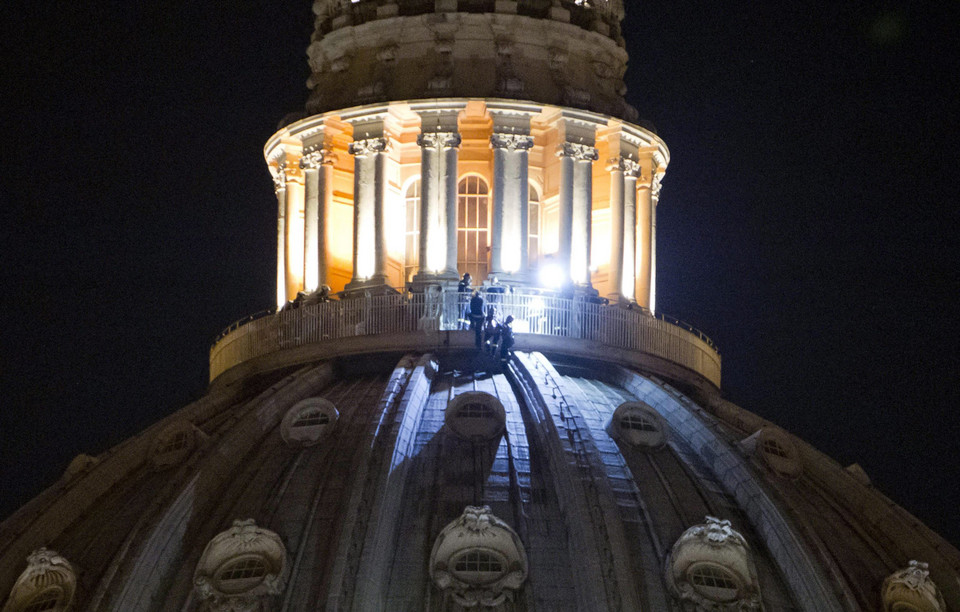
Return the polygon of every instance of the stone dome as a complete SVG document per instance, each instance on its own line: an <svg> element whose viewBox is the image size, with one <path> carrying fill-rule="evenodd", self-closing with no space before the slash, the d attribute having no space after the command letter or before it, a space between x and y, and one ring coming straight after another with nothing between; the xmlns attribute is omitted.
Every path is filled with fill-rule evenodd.
<svg viewBox="0 0 960 612"><path fill-rule="evenodd" d="M312 74L307 84L312 92L306 107L309 114L376 102L453 97L482 97L517 99L584 109L633 121L638 113L624 101L627 56L619 29L624 14L619 0L563 0L552 2L545 0L360 0L356 1L320 0L314 3L315 30L308 54Z"/></svg>
<svg viewBox="0 0 960 612"><path fill-rule="evenodd" d="M103 455L85 473L66 476L0 526L0 593L16 592L4 612L28 610L21 574L36 575L26 558L45 545L75 579L74 606L89 610L320 609L385 610L665 610L670 609L873 610L894 601L924 601L924 610L951 610L938 602L960 602L959 552L857 476L789 434L804 469L797 478L784 478L751 455L741 442L770 424L712 394L616 362L523 351L523 341L510 365L499 373L469 348L341 356L215 382L206 396ZM464 439L448 422L447 408L465 395L473 405L487 395L505 410L505 427L493 438ZM306 446L284 435L284 420L290 409L319 401L341 415L318 444ZM635 445L613 433L612 416L625 402L651 412L667 438L662 446ZM151 459L157 438L186 421L196 428L196 446L160 472ZM923 586L912 600L910 583Z"/></svg>

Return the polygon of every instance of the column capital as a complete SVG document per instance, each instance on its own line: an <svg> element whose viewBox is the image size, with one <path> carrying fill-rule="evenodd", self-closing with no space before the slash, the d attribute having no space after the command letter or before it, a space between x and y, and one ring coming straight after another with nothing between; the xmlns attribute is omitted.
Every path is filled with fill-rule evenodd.
<svg viewBox="0 0 960 612"><path fill-rule="evenodd" d="M417 136L417 145L423 148L441 148L445 149L458 148L462 140L460 134L456 132L423 132Z"/></svg>
<svg viewBox="0 0 960 612"><path fill-rule="evenodd" d="M350 144L348 149L350 154L356 156L366 156L378 153L385 152L389 147L389 139L384 137L377 137L375 138L370 138L355 140Z"/></svg>
<svg viewBox="0 0 960 612"><path fill-rule="evenodd" d="M606 171L619 171L623 172L625 176L634 177L634 178L638 176L640 172L640 164L636 161L626 157L618 156L608 159L607 164Z"/></svg>
<svg viewBox="0 0 960 612"><path fill-rule="evenodd" d="M337 162L337 155L331 149L323 148L312 148L304 153L300 161L300 167L303 169L316 169L324 165L331 165Z"/></svg>
<svg viewBox="0 0 960 612"><path fill-rule="evenodd" d="M661 182L663 178L664 174L660 172L653 173L651 184L651 196L654 200L658 200L660 195L661 187Z"/></svg>
<svg viewBox="0 0 960 612"><path fill-rule="evenodd" d="M286 184L286 177L285 173L281 167L278 167L276 174L273 174L271 178L272 178L274 185L274 189L277 193L285 188Z"/></svg>
<svg viewBox="0 0 960 612"><path fill-rule="evenodd" d="M491 147L495 149L506 149L510 151L526 151L530 149L534 146L534 140L532 136L520 134L504 133L493 133L490 138Z"/></svg>
<svg viewBox="0 0 960 612"><path fill-rule="evenodd" d="M578 143L564 142L557 146L556 156L561 157L571 157L579 161L593 161L597 160L599 156L598 151L595 147Z"/></svg>

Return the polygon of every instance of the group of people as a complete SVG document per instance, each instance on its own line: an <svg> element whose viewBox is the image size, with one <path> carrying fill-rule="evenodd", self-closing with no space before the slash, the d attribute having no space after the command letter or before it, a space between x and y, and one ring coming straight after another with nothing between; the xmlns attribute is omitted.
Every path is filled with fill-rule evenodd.
<svg viewBox="0 0 960 612"><path fill-rule="evenodd" d="M473 290L465 312L465 319L475 334L475 347L494 356L499 352L500 359L506 360L514 343L514 336L512 328L513 316L508 316L502 321L498 320L495 305L491 304L487 305L479 291ZM462 293L470 292L470 273L465 273L457 289Z"/></svg>

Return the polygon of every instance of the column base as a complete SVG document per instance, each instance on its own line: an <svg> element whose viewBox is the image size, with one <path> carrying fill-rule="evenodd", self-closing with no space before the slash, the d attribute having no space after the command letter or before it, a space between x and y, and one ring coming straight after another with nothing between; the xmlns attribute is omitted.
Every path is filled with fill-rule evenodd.
<svg viewBox="0 0 960 612"><path fill-rule="evenodd" d="M387 284L385 277L378 277L376 276L369 279L357 280L353 280L346 285L342 293L343 297L347 298L371 296L384 295L391 295L400 293L396 289Z"/></svg>
<svg viewBox="0 0 960 612"><path fill-rule="evenodd" d="M459 283L460 279L456 272L446 272L430 273L423 272L417 273L407 285L407 289L414 293L423 293L430 286L440 286L446 288L451 287L456 289Z"/></svg>

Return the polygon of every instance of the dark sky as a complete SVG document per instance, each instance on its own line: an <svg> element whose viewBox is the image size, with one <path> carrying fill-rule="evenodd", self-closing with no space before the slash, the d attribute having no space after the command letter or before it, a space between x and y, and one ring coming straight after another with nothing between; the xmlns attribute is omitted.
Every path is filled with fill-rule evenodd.
<svg viewBox="0 0 960 612"><path fill-rule="evenodd" d="M725 396L799 435L843 464L859 462L881 490L954 543L960 545L960 462L958 256L958 59L950 50L957 20L938 4L793 3L795 9L759 2L628 3L629 99L656 128L673 152L658 211L658 307L710 333L723 352ZM303 108L311 18L309 0L224 2L8 3L4 11L0 231L2 283L0 310L0 518L55 481L74 454L101 452L204 393L209 342L229 322L271 305L275 284L275 201L261 148L286 113Z"/></svg>

